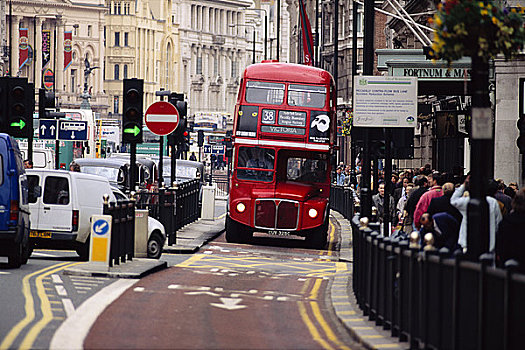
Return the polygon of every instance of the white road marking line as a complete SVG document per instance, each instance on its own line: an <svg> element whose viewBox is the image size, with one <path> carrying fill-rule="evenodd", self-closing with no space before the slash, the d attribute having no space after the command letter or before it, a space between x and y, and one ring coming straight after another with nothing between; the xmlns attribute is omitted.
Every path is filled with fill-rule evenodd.
<svg viewBox="0 0 525 350"><path fill-rule="evenodd" d="M63 282L59 275L57 274L52 274L51 277L53 282L59 284L63 284Z"/></svg>
<svg viewBox="0 0 525 350"><path fill-rule="evenodd" d="M67 292L63 285L56 285L55 288L58 294L58 295L63 296L67 296Z"/></svg>
<svg viewBox="0 0 525 350"><path fill-rule="evenodd" d="M75 309L75 308L71 300L67 298L62 299L62 301L67 317L71 316L74 313Z"/></svg>
<svg viewBox="0 0 525 350"><path fill-rule="evenodd" d="M273 296L267 295L268 296L264 296L263 299L264 300L272 300L275 298Z"/></svg>
<svg viewBox="0 0 525 350"><path fill-rule="evenodd" d="M239 298L240 294L236 293L232 293L230 294L231 298Z"/></svg>
<svg viewBox="0 0 525 350"><path fill-rule="evenodd" d="M49 257L55 257L58 255L50 254L42 253L38 252L34 252L33 251L32 256Z"/></svg>
<svg viewBox="0 0 525 350"><path fill-rule="evenodd" d="M281 297L277 297L277 301L288 301L289 299L288 297L280 296Z"/></svg>
<svg viewBox="0 0 525 350"><path fill-rule="evenodd" d="M210 251L204 251L203 254L211 254L214 252Z"/></svg>
<svg viewBox="0 0 525 350"><path fill-rule="evenodd" d="M79 286L75 286L76 289L83 290L90 290L93 288L91 287Z"/></svg>
<svg viewBox="0 0 525 350"><path fill-rule="evenodd" d="M10 272L6 272L0 271L0 274L6 274L4 275L12 274Z"/></svg>
<svg viewBox="0 0 525 350"><path fill-rule="evenodd" d="M169 289L177 289L181 287L182 286L175 284L171 284L173 285L169 285L168 288Z"/></svg>
<svg viewBox="0 0 525 350"><path fill-rule="evenodd" d="M143 287L137 287L133 289L135 292L142 292L146 289Z"/></svg>

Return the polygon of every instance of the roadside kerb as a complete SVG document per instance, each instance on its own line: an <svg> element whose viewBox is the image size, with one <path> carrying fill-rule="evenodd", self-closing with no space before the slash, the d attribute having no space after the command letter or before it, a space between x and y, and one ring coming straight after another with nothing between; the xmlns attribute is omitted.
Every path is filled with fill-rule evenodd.
<svg viewBox="0 0 525 350"><path fill-rule="evenodd" d="M341 238L340 261L345 265L339 265L334 278L330 286L330 291L333 308L337 316L342 323L349 331L352 337L358 342L368 349L405 349L407 345L399 342L397 338L392 338L389 331L384 330L376 325L374 321L368 321L367 317L363 315L352 292L352 273L353 263L351 225L339 212L331 209L331 214L335 220L339 223Z"/></svg>

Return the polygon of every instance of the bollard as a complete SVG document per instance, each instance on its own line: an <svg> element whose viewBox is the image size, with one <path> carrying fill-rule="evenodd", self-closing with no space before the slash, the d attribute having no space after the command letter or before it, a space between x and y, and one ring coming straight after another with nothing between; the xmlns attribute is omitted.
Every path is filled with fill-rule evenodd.
<svg viewBox="0 0 525 350"><path fill-rule="evenodd" d="M413 231L410 235L410 243L409 248L414 249L419 249L420 247L420 236L418 231Z"/></svg>
<svg viewBox="0 0 525 350"><path fill-rule="evenodd" d="M425 245L423 249L425 251L432 251L436 249L433 247L434 243L434 238L433 234L429 232L424 235L424 241Z"/></svg>

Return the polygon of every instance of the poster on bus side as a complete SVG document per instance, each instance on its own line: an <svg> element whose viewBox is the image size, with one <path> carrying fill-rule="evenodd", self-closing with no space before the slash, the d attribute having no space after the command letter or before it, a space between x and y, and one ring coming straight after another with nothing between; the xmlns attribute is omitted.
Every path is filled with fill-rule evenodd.
<svg viewBox="0 0 525 350"><path fill-rule="evenodd" d="M417 78L413 77L373 76L356 76L354 79L354 95L353 126L370 127L415 127L417 124Z"/></svg>

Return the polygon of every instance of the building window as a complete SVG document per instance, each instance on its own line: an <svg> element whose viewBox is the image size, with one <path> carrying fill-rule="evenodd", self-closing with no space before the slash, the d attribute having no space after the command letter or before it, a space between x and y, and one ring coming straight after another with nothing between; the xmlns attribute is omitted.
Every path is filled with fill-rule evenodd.
<svg viewBox="0 0 525 350"><path fill-rule="evenodd" d="M231 69L231 77L233 78L237 77L237 63L236 61L232 59L231 64L232 62Z"/></svg>
<svg viewBox="0 0 525 350"><path fill-rule="evenodd" d="M117 4L117 13L115 14L121 15L121 4L119 1Z"/></svg>
<svg viewBox="0 0 525 350"><path fill-rule="evenodd" d="M75 93L76 83L76 69L71 69L70 87L70 91L71 93Z"/></svg>
<svg viewBox="0 0 525 350"><path fill-rule="evenodd" d="M119 75L120 71L119 73L119 68L120 68L118 64L117 63L114 67L114 80L119 80L120 76Z"/></svg>
<svg viewBox="0 0 525 350"><path fill-rule="evenodd" d="M73 28L73 34L74 36L78 36L78 25L75 25Z"/></svg>
<svg viewBox="0 0 525 350"><path fill-rule="evenodd" d="M356 20L357 22L357 31L358 33L362 33L362 24L363 16L362 7L361 5L357 5L358 7L358 12Z"/></svg>
<svg viewBox="0 0 525 350"><path fill-rule="evenodd" d="M123 68L123 78L126 79L128 78L128 65L124 65Z"/></svg>
<svg viewBox="0 0 525 350"><path fill-rule="evenodd" d="M114 96L114 99L113 104L114 102L113 109L113 113L118 114L119 112L119 96Z"/></svg>
<svg viewBox="0 0 525 350"><path fill-rule="evenodd" d="M92 36L92 25L88 25L88 27L87 36L90 37Z"/></svg>
<svg viewBox="0 0 525 350"><path fill-rule="evenodd" d="M202 57L199 53L199 56L197 56L196 67L196 74L202 74Z"/></svg>
<svg viewBox="0 0 525 350"><path fill-rule="evenodd" d="M129 35L128 31L127 33L126 31L124 34L124 46L126 46L127 47L129 43L128 39Z"/></svg>
<svg viewBox="0 0 525 350"><path fill-rule="evenodd" d="M105 25L104 28L103 35L104 47L106 47L106 32L107 30Z"/></svg>
<svg viewBox="0 0 525 350"><path fill-rule="evenodd" d="M218 68L219 62L219 58L216 52L213 58L214 62L213 61L214 65L213 66L214 76L218 76L218 74L219 66Z"/></svg>
<svg viewBox="0 0 525 350"><path fill-rule="evenodd" d="M115 42L114 46L116 46L116 47L120 46L120 32L115 32Z"/></svg>

